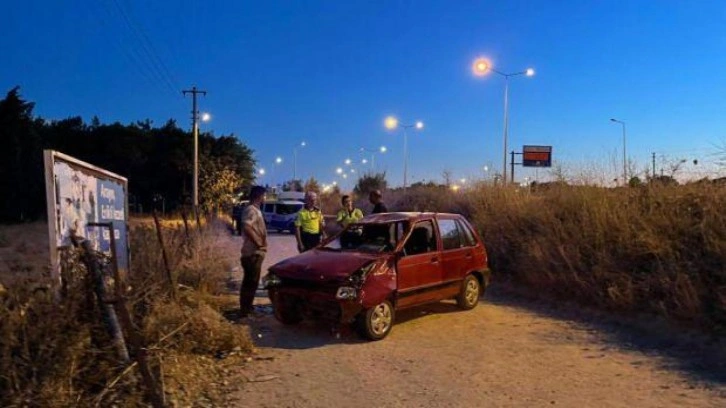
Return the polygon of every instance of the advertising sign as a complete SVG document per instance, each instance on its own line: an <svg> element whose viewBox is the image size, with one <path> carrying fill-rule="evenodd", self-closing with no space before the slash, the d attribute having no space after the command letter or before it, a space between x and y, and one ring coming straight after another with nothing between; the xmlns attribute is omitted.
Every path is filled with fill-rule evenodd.
<svg viewBox="0 0 726 408"><path fill-rule="evenodd" d="M88 240L92 249L111 255L111 233L114 234L116 260L118 269L122 276L126 275L129 267L127 183L127 179L121 176L55 151L45 149L44 153L49 234L52 274L53 281L60 284L60 251L73 245L73 241ZM112 228L88 225L109 222Z"/></svg>
<svg viewBox="0 0 726 408"><path fill-rule="evenodd" d="M522 167L551 167L552 159L552 146L540 146L524 145L522 155L523 153Z"/></svg>

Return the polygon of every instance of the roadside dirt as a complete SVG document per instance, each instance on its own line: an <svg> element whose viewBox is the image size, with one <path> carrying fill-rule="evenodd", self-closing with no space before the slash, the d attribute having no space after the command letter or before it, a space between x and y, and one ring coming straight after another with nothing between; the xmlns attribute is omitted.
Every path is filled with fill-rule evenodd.
<svg viewBox="0 0 726 408"><path fill-rule="evenodd" d="M400 312L390 337L378 342L365 342L352 332L342 331L338 337L324 324L308 322L295 326L284 326L273 319L265 292L259 291L256 304L261 316L252 321L250 330L258 348L257 357L250 363L230 371L230 383L242 383L239 392L228 397L239 407L482 407L486 406L649 407L726 407L726 363L723 345L697 334L687 334L661 323L641 319L624 322L613 316L580 310L572 306L558 307L512 295L494 285L473 311L459 311L453 303L445 302ZM269 238L270 252L265 262L265 267L296 253L292 235L271 233ZM226 241L235 257L242 241L240 237L232 236ZM238 268L231 273L239 279Z"/></svg>

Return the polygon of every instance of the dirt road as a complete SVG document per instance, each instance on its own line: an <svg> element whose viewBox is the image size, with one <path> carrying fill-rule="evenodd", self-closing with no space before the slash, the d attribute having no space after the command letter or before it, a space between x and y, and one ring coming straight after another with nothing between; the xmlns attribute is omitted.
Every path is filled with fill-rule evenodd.
<svg viewBox="0 0 726 408"><path fill-rule="evenodd" d="M703 337L666 334L650 325L646 329L637 323L621 324L611 317L525 300L505 293L494 286L473 311L461 312L451 303L442 303L401 312L390 336L379 343L362 341L355 334L345 332L338 338L324 325L308 322L292 327L280 325L269 313L252 322L251 331L259 349L258 358L239 369L239 379L262 379L244 384L239 393L230 397L240 407L496 407L500 406L633 407L726 407L726 362L718 358L719 346L705 344ZM270 235L271 250L266 265L295 253L294 237L283 235ZM256 302L261 310L270 310L261 291ZM242 238L231 236L229 245L239 247Z"/></svg>

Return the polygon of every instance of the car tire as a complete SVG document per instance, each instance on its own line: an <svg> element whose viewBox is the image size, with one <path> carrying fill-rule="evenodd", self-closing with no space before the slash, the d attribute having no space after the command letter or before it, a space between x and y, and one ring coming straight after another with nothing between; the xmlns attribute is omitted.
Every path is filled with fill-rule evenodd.
<svg viewBox="0 0 726 408"><path fill-rule="evenodd" d="M478 303L481 292L481 285L477 278L471 274L466 276L462 283L459 295L457 295L456 299L458 307L464 310L469 310L474 308Z"/></svg>
<svg viewBox="0 0 726 408"><path fill-rule="evenodd" d="M358 315L357 323L357 327L360 335L365 338L376 341L385 338L391 331L395 318L395 312L391 303L387 300L371 308L365 310Z"/></svg>
<svg viewBox="0 0 726 408"><path fill-rule="evenodd" d="M286 325L292 325L300 323L304 319L302 312L299 307L292 302L281 298L277 304L273 306L274 313L274 317L280 322Z"/></svg>

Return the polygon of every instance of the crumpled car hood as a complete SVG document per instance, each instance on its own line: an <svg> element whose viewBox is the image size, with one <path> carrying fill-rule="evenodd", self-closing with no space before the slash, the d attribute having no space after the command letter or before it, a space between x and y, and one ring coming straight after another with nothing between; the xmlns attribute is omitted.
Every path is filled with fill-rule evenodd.
<svg viewBox="0 0 726 408"><path fill-rule="evenodd" d="M315 281L319 282L344 280L354 272L374 261L387 258L388 254L374 254L344 251L344 252L331 251L314 249L282 261L270 267L269 271L281 278Z"/></svg>

